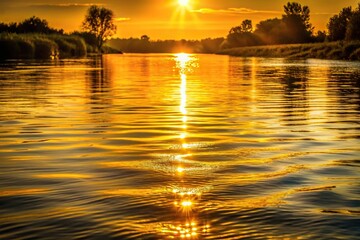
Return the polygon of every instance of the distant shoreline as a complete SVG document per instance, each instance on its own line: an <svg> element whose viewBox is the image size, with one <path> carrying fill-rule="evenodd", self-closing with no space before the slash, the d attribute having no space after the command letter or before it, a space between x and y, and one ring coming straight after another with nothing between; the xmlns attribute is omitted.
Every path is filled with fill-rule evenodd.
<svg viewBox="0 0 360 240"><path fill-rule="evenodd" d="M226 49L218 52L217 54L224 55L236 56L249 57L274 57L296 59L303 59L312 58L334 60L343 60L360 61L360 41L353 41L349 42L341 41L336 42L314 43L298 44L276 45L262 46L242 47Z"/></svg>
<svg viewBox="0 0 360 240"><path fill-rule="evenodd" d="M50 34L0 34L0 60L13 59L30 59L75 58L113 53L120 54L125 53L111 46L103 46L102 53L94 52L93 48L85 43L81 37L73 36ZM334 60L341 60L360 61L360 41L338 41L336 42L313 43L295 44L271 45L254 46L231 48L212 52L216 54L245 57L262 57L279 58L302 59L312 58ZM199 54L203 53L206 54L211 52L193 51L189 51L189 53ZM151 51L143 53L153 53Z"/></svg>

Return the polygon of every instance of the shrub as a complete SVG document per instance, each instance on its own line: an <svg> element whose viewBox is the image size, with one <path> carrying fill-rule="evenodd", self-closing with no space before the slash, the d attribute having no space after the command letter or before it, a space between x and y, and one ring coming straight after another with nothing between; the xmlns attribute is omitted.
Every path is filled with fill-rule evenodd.
<svg viewBox="0 0 360 240"><path fill-rule="evenodd" d="M349 59L354 60L360 60L360 48L359 48L353 52L349 57Z"/></svg>
<svg viewBox="0 0 360 240"><path fill-rule="evenodd" d="M19 51L19 58L30 59L34 58L35 54L35 48L34 44L30 41L25 39L22 39L18 41Z"/></svg>
<svg viewBox="0 0 360 240"><path fill-rule="evenodd" d="M343 54L342 50L338 49L334 49L327 54L327 58L332 59L341 59L343 58Z"/></svg>
<svg viewBox="0 0 360 240"><path fill-rule="evenodd" d="M359 48L360 48L360 42L351 42L347 44L343 47L344 58L345 56L346 58L350 57L350 54L351 56L353 52Z"/></svg>
<svg viewBox="0 0 360 240"><path fill-rule="evenodd" d="M87 48L85 42L82 38L75 36L69 36L65 38L66 41L71 44L75 46L73 54L73 56L77 57L81 57L86 56L87 52Z"/></svg>
<svg viewBox="0 0 360 240"><path fill-rule="evenodd" d="M68 58L74 55L75 50L76 46L75 45L70 43L64 39L62 38L53 38L54 42L58 45L59 53L59 57L62 58Z"/></svg>
<svg viewBox="0 0 360 240"><path fill-rule="evenodd" d="M18 35L14 34L1 34L0 37L0 58L2 59L6 59L27 58L33 58L34 56L34 46L31 41Z"/></svg>
<svg viewBox="0 0 360 240"><path fill-rule="evenodd" d="M1 45L0 52L0 58L3 59L13 59L17 57L19 55L20 51L19 47L16 41L9 39L0 39L0 47Z"/></svg>
<svg viewBox="0 0 360 240"><path fill-rule="evenodd" d="M87 52L86 47L86 45L83 39L77 36L56 35L50 35L49 38L53 40L58 46L60 54L60 58L81 57L86 56Z"/></svg>
<svg viewBox="0 0 360 240"><path fill-rule="evenodd" d="M55 58L61 57L59 58L81 57L86 56L87 52L87 46L82 38L77 36L57 35L28 34L12 34L4 33L0 35L0 59L23 59L38 58L42 59Z"/></svg>
<svg viewBox="0 0 360 240"><path fill-rule="evenodd" d="M56 58L59 54L58 51L58 45L54 42L48 39L44 38L37 38L34 43L35 47L35 58L42 59Z"/></svg>
<svg viewBox="0 0 360 240"><path fill-rule="evenodd" d="M331 53L332 49L330 46L324 46L322 49L317 51L317 58L319 58L326 59L329 54L330 51Z"/></svg>
<svg viewBox="0 0 360 240"><path fill-rule="evenodd" d="M86 44L86 47L87 53L95 53L96 51L96 47L95 49L92 45Z"/></svg>

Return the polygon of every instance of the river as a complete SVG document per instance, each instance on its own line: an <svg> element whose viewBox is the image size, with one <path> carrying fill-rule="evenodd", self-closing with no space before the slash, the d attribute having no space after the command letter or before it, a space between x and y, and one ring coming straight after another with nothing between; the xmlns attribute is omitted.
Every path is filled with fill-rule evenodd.
<svg viewBox="0 0 360 240"><path fill-rule="evenodd" d="M171 54L124 54L81 59L42 61L7 61L0 64L0 239L360 239L360 62L316 60L295 60L264 58L247 58L211 55Z"/></svg>

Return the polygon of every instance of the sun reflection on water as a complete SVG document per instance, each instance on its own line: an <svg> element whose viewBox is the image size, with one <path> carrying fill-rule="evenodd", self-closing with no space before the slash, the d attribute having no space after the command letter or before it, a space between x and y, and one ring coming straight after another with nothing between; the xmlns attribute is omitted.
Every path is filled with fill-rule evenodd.
<svg viewBox="0 0 360 240"><path fill-rule="evenodd" d="M178 137L180 144L179 153L174 158L175 170L176 174L179 178L176 179L178 187L174 187L168 190L170 191L173 198L174 213L176 214L175 223L163 224L161 228L161 233L172 239L201 239L201 235L206 234L210 231L210 226L207 222L203 224L199 216L199 209L203 192L208 190L204 186L190 187L186 186L186 181L191 175L191 171L194 167L194 161L189 159L194 155L190 152L194 143L188 142L187 138L189 134L188 130L189 116L189 111L187 108L188 101L187 90L188 73L196 66L196 59L189 54L181 53L175 55L176 66L179 72L180 81L179 92L179 112L180 132Z"/></svg>
<svg viewBox="0 0 360 240"><path fill-rule="evenodd" d="M179 71L181 81L180 86L180 100L179 109L181 116L181 120L182 124L181 128L184 130L180 133L179 138L182 143L182 148L183 150L187 148L186 145L187 145L186 141L187 131L187 123L188 119L187 114L188 114L187 107L187 77L186 73L188 72L190 67L189 64L191 62L191 58L189 54L181 53L175 55L175 57L176 65ZM181 176L183 175L184 171L187 171L186 170L183 165L178 165L177 170L177 174ZM182 161L183 155L179 155L175 158L180 162Z"/></svg>
<svg viewBox="0 0 360 240"><path fill-rule="evenodd" d="M182 114L186 115L187 113L186 104L187 98L186 91L187 77L186 75L182 73L181 76L181 89L180 87L181 99L180 110Z"/></svg>
<svg viewBox="0 0 360 240"><path fill-rule="evenodd" d="M161 231L162 233L167 235L169 238L186 239L201 239L201 237L199 237L199 234L208 233L210 230L210 225L206 224L202 225L199 226L197 222L195 221L189 221L187 222L175 225L171 224L167 225L163 225Z"/></svg>

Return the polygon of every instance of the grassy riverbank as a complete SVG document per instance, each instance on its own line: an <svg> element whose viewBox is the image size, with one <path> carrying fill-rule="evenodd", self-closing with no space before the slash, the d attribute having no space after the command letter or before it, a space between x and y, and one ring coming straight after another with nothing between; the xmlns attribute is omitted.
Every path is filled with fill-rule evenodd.
<svg viewBox="0 0 360 240"><path fill-rule="evenodd" d="M301 44L281 45L261 46L247 47L233 48L220 51L219 54L235 56L252 57L272 57L295 58L314 58L325 59L360 60L360 41L346 42L339 42L313 43L311 44Z"/></svg>
<svg viewBox="0 0 360 240"><path fill-rule="evenodd" d="M4 33L0 35L0 59L31 59L35 58L39 59L62 58L81 57L86 56L87 52L87 47L83 39L79 37L75 36L62 35L28 34L10 34Z"/></svg>
<svg viewBox="0 0 360 240"><path fill-rule="evenodd" d="M71 35L49 34L14 34L2 33L0 36L0 59L44 59L67 58L73 58L84 57L88 54L97 53L94 46L86 44L83 38L79 36ZM122 53L119 51L107 46L103 46L102 53Z"/></svg>

